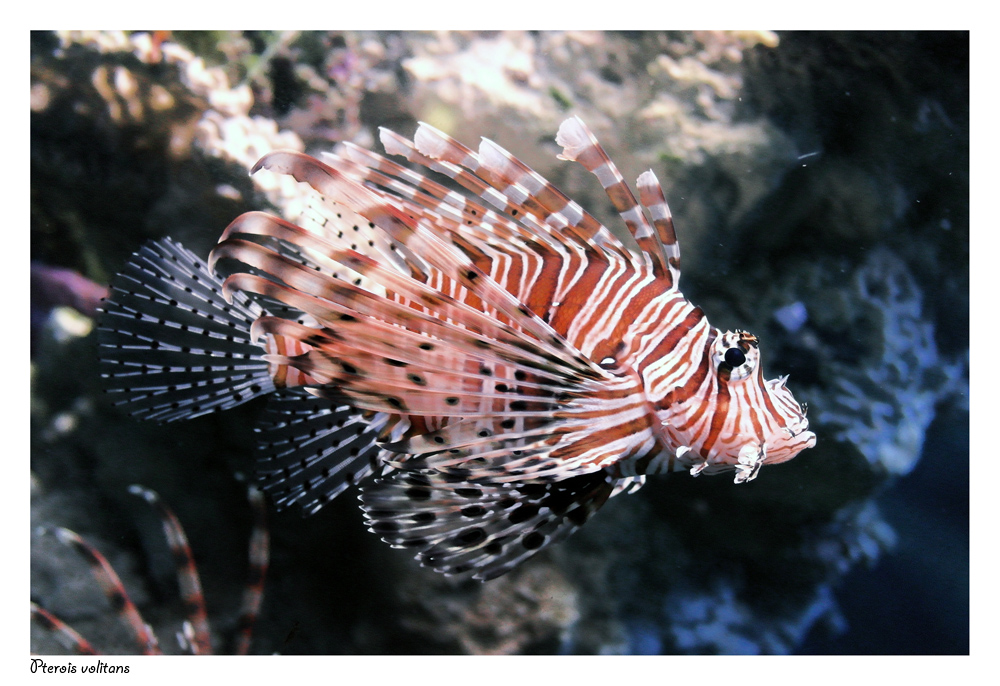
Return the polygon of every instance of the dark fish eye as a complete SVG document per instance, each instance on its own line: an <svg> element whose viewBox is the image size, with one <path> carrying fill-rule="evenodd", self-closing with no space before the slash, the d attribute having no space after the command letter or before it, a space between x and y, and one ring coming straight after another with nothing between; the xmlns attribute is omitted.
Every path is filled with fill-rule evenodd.
<svg viewBox="0 0 1000 686"><path fill-rule="evenodd" d="M746 363L746 357L743 351L738 346L727 350L724 356L724 359L727 364L734 368Z"/></svg>

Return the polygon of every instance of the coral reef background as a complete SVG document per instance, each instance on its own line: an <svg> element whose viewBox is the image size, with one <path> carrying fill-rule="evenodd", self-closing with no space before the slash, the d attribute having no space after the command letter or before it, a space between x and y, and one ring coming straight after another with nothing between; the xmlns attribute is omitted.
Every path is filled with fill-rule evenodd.
<svg viewBox="0 0 1000 686"><path fill-rule="evenodd" d="M212 32L34 32L31 41L31 597L115 654L135 650L81 560L41 529L65 525L87 538L108 556L168 651L182 620L170 560L154 519L126 488L135 482L157 490L187 528L220 644L224 647L236 623L251 518L242 482L253 470L253 427L259 404L169 427L134 422L110 406L99 390L92 316L107 283L144 240L169 235L204 257L230 219L251 208L296 215L302 201L293 181L246 172L263 153L280 146L316 153L346 140L376 148L378 125L409 135L422 119L469 143L488 136L522 158L608 224L618 223L601 189L582 168L555 159L558 123L574 113L587 121L630 181L649 167L663 180L683 248L683 291L718 327L749 329L764 340L766 376L790 373L795 396L808 402L818 447L740 487L726 477L652 477L637 494L617 497L575 537L493 583L456 583L427 570L367 532L351 492L311 518L271 512L273 559L254 651L266 654L409 653L967 653L969 649L969 197L969 38L967 33L568 32L428 33ZM32 652L61 652L61 645L32 625Z"/></svg>

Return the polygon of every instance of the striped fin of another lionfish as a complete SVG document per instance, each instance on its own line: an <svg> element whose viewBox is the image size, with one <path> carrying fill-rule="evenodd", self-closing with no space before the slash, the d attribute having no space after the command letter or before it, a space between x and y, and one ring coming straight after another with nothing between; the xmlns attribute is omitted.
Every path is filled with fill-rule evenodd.
<svg viewBox="0 0 1000 686"><path fill-rule="evenodd" d="M267 512L262 492L258 488L251 486L247 492L253 515L253 527L251 532L248 561L248 580L244 590L237 635L233 652L237 655L247 655L250 651L254 629L263 603L264 587L270 561L270 536L267 524Z"/></svg>
<svg viewBox="0 0 1000 686"><path fill-rule="evenodd" d="M177 576L180 593L189 614L188 620L184 623L184 637L191 652L195 654L212 654L212 648L206 607L200 579L186 535L177 518L154 491L137 485L131 485L128 492L143 499L156 510L177 568Z"/></svg>
<svg viewBox="0 0 1000 686"><path fill-rule="evenodd" d="M30 605L31 618L45 630L52 633L65 647L72 650L79 655L95 655L99 654L93 645L72 628L63 622L57 617L32 601Z"/></svg>
<svg viewBox="0 0 1000 686"><path fill-rule="evenodd" d="M210 654L212 650L209 627L202 588L185 532L176 516L154 491L133 484L128 491L142 498L153 507L160 521L176 566L178 583L188 616L178 637L181 647L195 654ZM145 622L114 569L101 553L74 532L57 526L53 531L58 540L74 549L86 559L96 580L114 609L123 621L128 624L141 651L146 655L161 654L159 641L149 625ZM235 647L236 654L247 654L251 643L253 627L261 606L270 550L263 499L258 489L250 487L249 498L254 515L249 554L249 579L245 590ZM31 617L78 654L98 654L94 647L78 633L49 612L32 602Z"/></svg>
<svg viewBox="0 0 1000 686"><path fill-rule="evenodd" d="M178 636L181 646L193 654L212 654L211 632L201 582L187 536L177 517L155 491L138 485L131 485L128 492L144 499L155 511L159 519L177 569L178 586L188 617L183 626L183 634ZM237 634L234 646L236 654L248 654L253 631L263 598L263 589L269 563L270 545L263 499L258 489L250 486L248 494L254 520L250 538L248 566L248 581L244 592Z"/></svg>
<svg viewBox="0 0 1000 686"><path fill-rule="evenodd" d="M361 501L370 530L394 547L413 550L421 564L446 574L486 580L500 576L546 547L565 538L585 523L615 491L615 480L600 470L552 483L519 483L507 485L486 485L455 481L435 472L398 472L362 487Z"/></svg>
<svg viewBox="0 0 1000 686"><path fill-rule="evenodd" d="M142 652L147 655L161 654L158 641L151 629L145 622L114 569L103 555L73 531L60 527L51 530L60 542L76 550L87 562L94 577L122 620L130 627ZM57 633L65 643L79 654L98 654L94 647L74 630L40 607L32 603L31 609L33 618Z"/></svg>

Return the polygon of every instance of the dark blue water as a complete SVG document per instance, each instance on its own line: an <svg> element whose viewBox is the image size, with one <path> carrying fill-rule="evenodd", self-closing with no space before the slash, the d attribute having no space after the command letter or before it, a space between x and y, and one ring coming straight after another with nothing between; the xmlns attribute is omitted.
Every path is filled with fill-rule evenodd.
<svg viewBox="0 0 1000 686"><path fill-rule="evenodd" d="M969 610L969 566L970 556L969 515L969 414L955 407L942 407L929 431L923 457L912 473L901 479L878 500L886 518L899 535L897 548L883 557L874 569L854 569L835 593L849 626L846 633L832 637L816 629L798 652L808 654L968 654L970 641Z"/></svg>

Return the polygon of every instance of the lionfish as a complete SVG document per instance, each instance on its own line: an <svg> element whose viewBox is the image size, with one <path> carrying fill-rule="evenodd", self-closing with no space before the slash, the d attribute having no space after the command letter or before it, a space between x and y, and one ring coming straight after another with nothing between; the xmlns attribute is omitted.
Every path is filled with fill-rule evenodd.
<svg viewBox="0 0 1000 686"><path fill-rule="evenodd" d="M421 563L443 573L483 580L498 577L579 528L612 496L640 488L648 474L685 470L694 475L734 471L736 484L753 480L763 465L785 462L815 443L805 411L785 385L787 377L764 381L757 337L743 330L720 332L679 291L679 247L664 193L652 170L638 176L639 201L582 119L564 120L556 138L563 160L576 161L597 177L634 240L621 238L516 157L486 138L475 151L422 122L411 141L383 127L379 136L387 153L409 161L409 167L349 143L321 160L291 150L268 153L252 168L288 175L314 189L314 203L295 223L260 212L244 213L228 226L206 262L168 238L142 246L115 281L99 326L103 376L111 393L137 418L169 422L233 407L258 396L274 394L258 426L258 479L279 508L294 505L311 514L355 483L369 529L392 546L412 549Z"/></svg>

